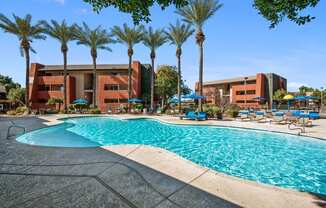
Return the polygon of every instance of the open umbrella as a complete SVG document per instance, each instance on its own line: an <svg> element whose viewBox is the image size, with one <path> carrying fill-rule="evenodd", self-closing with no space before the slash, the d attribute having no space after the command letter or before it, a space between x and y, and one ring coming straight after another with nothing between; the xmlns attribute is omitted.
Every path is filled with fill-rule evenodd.
<svg viewBox="0 0 326 208"><path fill-rule="evenodd" d="M73 104L86 105L88 104L88 101L87 100L82 98L79 98L75 100L74 99Z"/></svg>
<svg viewBox="0 0 326 208"><path fill-rule="evenodd" d="M288 101L288 111L290 108L290 101L294 100L294 96L290 94L289 94L285 96L284 95L283 99Z"/></svg>
<svg viewBox="0 0 326 208"><path fill-rule="evenodd" d="M182 96L182 98L187 99L199 100L207 98L204 96L198 95L194 93L192 94Z"/></svg>
<svg viewBox="0 0 326 208"><path fill-rule="evenodd" d="M136 98L132 98L127 101L130 103L141 103L144 101L142 99Z"/></svg>

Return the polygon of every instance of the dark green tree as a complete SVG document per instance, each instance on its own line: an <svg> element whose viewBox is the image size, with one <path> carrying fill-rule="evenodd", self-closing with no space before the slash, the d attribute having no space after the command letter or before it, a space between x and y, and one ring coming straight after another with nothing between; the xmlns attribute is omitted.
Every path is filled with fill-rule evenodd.
<svg viewBox="0 0 326 208"><path fill-rule="evenodd" d="M24 105L25 103L25 96L26 92L25 89L21 88L11 88L8 93L7 98L9 100L13 103L15 104Z"/></svg>
<svg viewBox="0 0 326 208"><path fill-rule="evenodd" d="M63 55L64 81L64 100L63 98L64 104L64 108L65 114L67 111L67 61L68 43L73 40L75 39L75 27L67 25L67 24L64 19L60 24L56 21L55 20L51 20L51 24L50 24L45 21L43 21L43 25L45 29L45 33L49 35L51 37L55 39L60 42L61 46L61 51Z"/></svg>
<svg viewBox="0 0 326 208"><path fill-rule="evenodd" d="M82 27L75 25L73 26L76 28L75 37L77 40L77 44L79 45L83 45L89 48L90 48L90 52L93 62L93 107L96 107L96 85L97 87L96 81L97 73L96 69L97 63L96 63L98 52L97 54L98 49L110 51L112 51L107 45L115 42L111 37L107 31L100 26L94 29L89 28L87 24L85 23L84 22Z"/></svg>
<svg viewBox="0 0 326 208"><path fill-rule="evenodd" d="M163 9L164 9L170 5L174 5L178 8L187 4L187 0L130 0L126 1L120 0L84 0L85 2L90 3L93 7L94 10L98 12L102 9L108 7L113 7L119 9L119 11L131 14L132 17L135 24L139 24L142 21L149 22L150 20L150 9L155 3L161 7Z"/></svg>
<svg viewBox="0 0 326 208"><path fill-rule="evenodd" d="M26 79L25 84L26 91L25 96L25 100L28 113L30 113L29 94L29 75L30 55L30 51L36 53L34 49L31 46L31 41L39 39L46 39L46 37L43 33L44 29L41 22L34 24L32 22L32 16L28 14L23 18L13 15L13 21L8 18L4 15L0 13L0 28L4 30L6 33L10 33L18 37L20 44L21 53L25 58L26 65L25 66Z"/></svg>
<svg viewBox="0 0 326 208"><path fill-rule="evenodd" d="M150 49L150 53L151 63L152 67L151 68L151 93L150 108L152 112L154 109L154 81L155 75L154 77L155 71L155 64L156 52L157 48L158 48L164 44L167 40L166 35L165 37L164 31L163 29L153 30L150 26L148 30L144 32L143 39L143 41L144 45Z"/></svg>
<svg viewBox="0 0 326 208"><path fill-rule="evenodd" d="M305 9L309 8L316 7L321 0L253 0L253 5L263 17L267 19L271 24L271 28L275 27L279 23L285 18L287 18L292 21L300 25L307 23L314 19L314 17L308 14L301 14ZM127 13L131 13L134 23L138 24L142 21L149 22L150 20L150 9L155 3L159 5L163 9L170 5L173 5L177 8L184 6L192 0L131 0L127 1L117 0L83 0L92 5L94 10L98 12L102 9L111 6L117 8L121 11Z"/></svg>
<svg viewBox="0 0 326 208"><path fill-rule="evenodd" d="M292 21L299 25L302 25L313 20L315 17L308 14L301 14L306 8L316 7L320 0L254 0L254 6L264 18L265 18L271 23L270 28L274 28L278 24L285 18L287 18Z"/></svg>
<svg viewBox="0 0 326 208"><path fill-rule="evenodd" d="M183 17L183 21L184 21L192 25L196 28L196 42L198 46L199 50L199 79L198 83L199 83L198 87L199 95L203 95L203 82L204 60L203 53L204 55L203 46L205 40L205 36L203 30L204 25L208 19L212 17L223 5L217 0L190 0L188 5L177 10L176 13ZM203 101L199 100L199 110L202 111L202 102Z"/></svg>
<svg viewBox="0 0 326 208"><path fill-rule="evenodd" d="M168 32L166 32L168 39L171 43L172 44L176 46L176 54L178 65L177 63L178 69L178 107L180 113L181 111L181 82L182 78L181 71L181 60L182 50L182 46L186 41L194 32L193 28L192 30L190 24L181 24L178 20L176 24L177 25L172 25L171 23L168 29Z"/></svg>
<svg viewBox="0 0 326 208"><path fill-rule="evenodd" d="M155 90L157 95L161 97L163 105L168 99L169 99L176 95L178 90L178 81L177 83L178 77L178 72L176 67L167 65L162 65L158 67L156 75L155 86ZM191 91L188 86L186 86L182 79L181 82L181 87L183 88L180 90L186 94L189 94Z"/></svg>
<svg viewBox="0 0 326 208"><path fill-rule="evenodd" d="M11 77L7 76L4 76L0 74L0 85L5 87L7 93L11 90L9 89L15 88L19 88L21 87L20 84L14 82Z"/></svg>

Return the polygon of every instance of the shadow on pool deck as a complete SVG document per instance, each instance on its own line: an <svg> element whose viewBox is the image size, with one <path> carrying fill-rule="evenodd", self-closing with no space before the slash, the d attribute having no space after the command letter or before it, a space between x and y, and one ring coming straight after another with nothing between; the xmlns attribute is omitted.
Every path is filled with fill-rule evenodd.
<svg viewBox="0 0 326 208"><path fill-rule="evenodd" d="M167 207L171 208L178 207L239 207L238 205L215 196L197 188L145 166L109 151L99 148L60 148L32 146L19 143L12 139L6 140L6 131L9 123L7 118L0 118L0 201L1 207L100 207L156 207L160 208ZM44 127L43 120L36 118L31 117L14 119L15 123L26 127L28 131L39 128Z"/></svg>

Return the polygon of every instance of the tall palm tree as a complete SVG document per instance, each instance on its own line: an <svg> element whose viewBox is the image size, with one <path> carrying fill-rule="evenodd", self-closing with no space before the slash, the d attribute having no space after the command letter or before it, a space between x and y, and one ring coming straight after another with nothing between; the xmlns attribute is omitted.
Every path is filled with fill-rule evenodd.
<svg viewBox="0 0 326 208"><path fill-rule="evenodd" d="M130 27L126 24L124 24L123 27L115 26L111 29L112 34L116 37L118 42L125 44L128 48L128 51L127 51L129 59L128 72L128 99L131 99L132 95L131 86L131 73L132 57L134 52L133 49L134 45L135 45L141 42L143 38L144 27L142 26L138 26ZM130 107L129 105L128 111L130 111Z"/></svg>
<svg viewBox="0 0 326 208"><path fill-rule="evenodd" d="M67 61L68 43L76 38L74 34L75 30L75 26L68 26L64 19L60 24L56 21L55 20L51 20L51 24L50 24L45 21L42 22L44 27L45 31L46 34L60 42L61 46L61 51L63 55L64 71L64 98L63 100L64 104L64 108L65 114L67 111Z"/></svg>
<svg viewBox="0 0 326 208"><path fill-rule="evenodd" d="M82 27L75 25L74 26L76 29L75 36L78 45L85 45L85 46L90 48L90 52L93 62L93 107L96 107L96 86L97 88L96 79L97 74L96 70L97 50L100 49L105 50L112 51L107 45L115 42L111 37L107 31L100 26L99 26L93 30L89 28L89 26L85 23L84 22Z"/></svg>
<svg viewBox="0 0 326 208"><path fill-rule="evenodd" d="M21 55L25 57L26 65L25 72L26 70L26 79L25 83L26 91L25 100L27 109L29 114L30 112L29 87L29 75L30 55L30 51L36 53L34 49L31 46L31 42L34 40L41 39L43 40L47 38L43 34L44 30L40 21L35 24L32 24L32 16L28 14L23 18L13 15L13 21L8 18L4 15L0 13L0 28L4 30L5 32L10 33L17 36L20 42L20 49Z"/></svg>
<svg viewBox="0 0 326 208"><path fill-rule="evenodd" d="M181 24L178 19L176 25L174 25L170 24L166 33L166 35L168 39L171 43L172 44L176 46L176 54L178 65L178 108L180 114L181 110L181 60L182 50L182 46L186 41L194 32L193 28L192 30L190 24Z"/></svg>
<svg viewBox="0 0 326 208"><path fill-rule="evenodd" d="M198 88L200 96L201 95L203 95L203 45L205 38L205 36L203 30L204 23L211 17L215 14L216 11L220 9L223 5L224 4L220 4L218 0L190 0L188 4L188 5L185 6L177 10L176 13L183 17L183 21L184 21L193 25L196 29L196 42L199 48L200 55L199 62L199 84ZM201 111L202 109L202 103L200 99L199 101L199 107Z"/></svg>
<svg viewBox="0 0 326 208"><path fill-rule="evenodd" d="M150 55L152 67L151 74L151 95L150 106L152 112L154 109L154 72L155 72L154 68L155 66L156 50L161 46L167 41L167 38L163 29L153 30L152 27L148 27L150 28L144 33L143 41L144 45L150 49Z"/></svg>

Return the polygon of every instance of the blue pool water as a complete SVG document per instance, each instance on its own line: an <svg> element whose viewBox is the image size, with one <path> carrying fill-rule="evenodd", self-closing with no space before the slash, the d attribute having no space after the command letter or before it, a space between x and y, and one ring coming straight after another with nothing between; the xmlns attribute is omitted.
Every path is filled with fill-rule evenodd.
<svg viewBox="0 0 326 208"><path fill-rule="evenodd" d="M130 120L123 120L100 117L91 117L89 118L74 118L66 120L63 124L34 131L23 135L16 139L21 142L36 145L66 147L90 147L123 144L141 144L154 146L166 149L203 166L231 175L263 183L326 195L326 142L315 139L283 134L260 131L231 128L202 126L168 125L155 120L144 119Z"/></svg>

